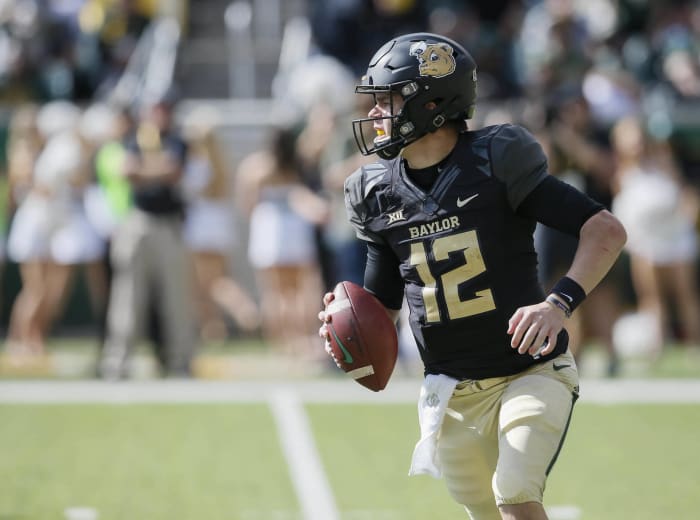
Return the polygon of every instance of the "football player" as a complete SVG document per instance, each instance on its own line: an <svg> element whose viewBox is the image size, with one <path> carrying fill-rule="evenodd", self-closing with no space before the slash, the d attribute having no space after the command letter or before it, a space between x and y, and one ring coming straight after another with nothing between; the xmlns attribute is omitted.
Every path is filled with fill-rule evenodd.
<svg viewBox="0 0 700 520"><path fill-rule="evenodd" d="M549 174L543 150L526 128L507 124L471 130L466 126L475 109L477 75L474 60L460 44L436 34L416 33L392 39L377 51L355 93L374 97L374 105L366 118L353 121L356 142L363 155L377 154L377 162L356 170L345 182L345 199L350 221L367 247L364 287L382 302L392 317L396 317L405 295L410 311L410 322L425 368L426 379L437 376L452 381L436 438L435 460L453 498L464 505L472 520L547 519L542 503L546 478L561 448L578 392L578 372L569 349L565 321L608 272L625 244L626 232L618 220L601 205ZM566 275L545 292L538 282L533 232L538 221L579 238L577 253ZM333 318L323 309L319 334L328 341L327 323ZM439 393L433 393L425 407L439 407ZM325 307L333 299L330 292L323 297Z"/></svg>

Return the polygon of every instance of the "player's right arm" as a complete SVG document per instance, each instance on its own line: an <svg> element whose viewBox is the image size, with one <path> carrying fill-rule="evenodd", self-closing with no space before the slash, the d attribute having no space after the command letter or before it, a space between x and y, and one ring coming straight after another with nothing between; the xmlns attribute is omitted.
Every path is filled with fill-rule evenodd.
<svg viewBox="0 0 700 520"><path fill-rule="evenodd" d="M333 354L330 344L330 333L328 329L328 325L332 320L332 315L326 312L329 304L333 301L334 297L333 292L326 292L323 297L323 309L318 313L318 317L321 322L319 330L319 335L324 341L324 346L327 353L332 356L340 368L340 366ZM383 270L371 268L371 270L374 274L368 279L366 270L365 277L364 288L373 294L382 303L387 314L394 323L398 322L401 304L400 298L398 308L392 308L387 306L379 297L376 292L368 289L368 282L371 286L375 286L380 282L374 278ZM402 296L403 285L401 285L400 290ZM368 251L368 265L370 264L369 259L370 255ZM368 250L372 245L368 243Z"/></svg>
<svg viewBox="0 0 700 520"><path fill-rule="evenodd" d="M375 296L383 305L387 313L395 324L398 320L403 298L403 282L400 275L398 260L389 246L384 243L380 236L374 233L369 229L368 224L372 217L372 209L366 200L367 196L372 193L372 188L368 186L368 179L361 167L347 179L344 186L346 208L349 220L355 229L357 237L365 242L367 246L367 253L364 278L364 288ZM332 292L327 292L323 297L323 310L319 311L318 317L322 324L319 330L319 336L323 338L326 344L326 351L330 353L327 324L331 321L331 315L326 313L326 308L334 297ZM369 178L371 185L377 186L376 168Z"/></svg>
<svg viewBox="0 0 700 520"><path fill-rule="evenodd" d="M404 285L399 269L400 263L394 252L381 235L372 229L372 221L383 216L376 203L376 194L386 186L389 181L389 170L385 163L376 163L361 168L348 177L344 186L346 208L348 219L354 228L358 238L366 243L367 249L363 286L383 304L393 321L396 322L403 301Z"/></svg>

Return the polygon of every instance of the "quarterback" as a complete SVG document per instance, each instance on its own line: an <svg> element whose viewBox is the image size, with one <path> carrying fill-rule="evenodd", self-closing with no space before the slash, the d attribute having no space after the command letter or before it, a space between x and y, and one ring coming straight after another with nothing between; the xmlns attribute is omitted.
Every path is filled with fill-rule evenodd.
<svg viewBox="0 0 700 520"><path fill-rule="evenodd" d="M410 310L410 323L426 372L419 405L421 437L414 453L410 474L425 473L444 477L451 496L465 507L472 520L541 520L547 518L542 502L546 479L561 449L578 393L578 372L567 346L566 319L605 276L617 258L627 238L623 226L603 206L547 173L547 160L537 140L523 127L506 124L471 130L466 126L475 109L477 74L474 60L460 44L436 34L420 33L393 38L377 51L355 93L373 96L374 104L367 117L353 121L355 138L362 154L377 154L377 161L354 172L345 182L345 200L350 221L367 247L364 288L375 295L394 318L405 299ZM539 285L533 232L538 221L579 238L577 253L565 277L546 290ZM328 339L329 313L319 312L321 337ZM323 297L326 307L333 298L330 292Z"/></svg>

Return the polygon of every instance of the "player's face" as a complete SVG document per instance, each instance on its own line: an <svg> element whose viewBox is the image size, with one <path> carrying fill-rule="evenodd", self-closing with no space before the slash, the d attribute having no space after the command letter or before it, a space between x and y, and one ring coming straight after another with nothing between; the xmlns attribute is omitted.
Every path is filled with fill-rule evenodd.
<svg viewBox="0 0 700 520"><path fill-rule="evenodd" d="M392 116L397 114L403 105L403 100L398 94L386 92L387 93L378 93L374 96L375 104L369 112L368 117L374 119L373 129L376 134L374 140L375 144L391 137Z"/></svg>
<svg viewBox="0 0 700 520"><path fill-rule="evenodd" d="M386 149L392 146L396 147L399 140L396 135L397 131L394 127L404 106L404 101L399 93L391 93L391 87L382 85L377 87L371 86L356 86L356 93L363 95L370 99L371 106L367 107L369 117L353 119L353 132L357 146L363 155L370 155Z"/></svg>

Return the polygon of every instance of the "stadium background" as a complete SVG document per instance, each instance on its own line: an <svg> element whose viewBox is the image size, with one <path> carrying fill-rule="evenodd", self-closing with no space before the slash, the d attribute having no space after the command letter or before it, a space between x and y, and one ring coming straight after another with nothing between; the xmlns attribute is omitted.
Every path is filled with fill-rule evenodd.
<svg viewBox="0 0 700 520"><path fill-rule="evenodd" d="M332 370L293 381L288 365L249 364L230 343L223 347L236 354L232 381L138 381L115 385L94 380L91 366L79 374L68 369L55 380L14 374L0 380L0 445L6 447L0 460L0 518L70 518L70 512L101 518L287 520L465 518L438 481L405 478L409 457L418 434L415 406L420 377L403 378L401 369L384 394L371 394ZM369 57L366 52L399 28L453 30L468 41L482 69L477 124L526 115L533 106L547 99L547 91L502 65L525 49L520 38L524 12L532 13L529 36L546 25L533 14L574 5L578 14L595 23L596 49L626 51L620 61L603 52L596 55L604 70L630 72L646 86L646 107L680 154L689 185L697 185L700 156L700 96L678 96L663 70L663 56L677 49L691 50L697 75L700 16L697 0L498 0L469 2L460 0L249 0L0 0L0 142L4 141L10 116L22 102L69 98L81 105L113 96L136 104L143 94L171 77L179 87L178 121L204 105L220 115L216 134L225 142L231 173L245 155L263 146L270 127L294 119L316 93L349 103L337 87L334 68L292 70L325 49L340 56L356 76ZM585 369L581 399L567 443L548 487L548 505L560 506L558 518L593 520L693 518L697 511L700 357L685 349L672 348L651 366L644 362L624 378L590 380ZM85 279L78 277L63 315L53 330L48 352L72 351L75 343L91 355L97 350L94 317L90 315ZM318 488L305 503L303 480L294 476L294 451L310 439L317 447L324 471L320 483L330 483L331 515L313 510ZM5 334L9 311L20 284L16 265L5 260L1 284L0 333ZM239 280L254 287L243 247L231 251ZM577 84L591 62L579 66L576 55L566 56L553 70L573 70ZM1 67L13 62L13 39L31 50L21 68ZM635 305L623 259L620 292L629 307ZM93 71L117 71L102 90ZM614 106L601 104L601 114L619 115ZM283 453L284 442L292 437L299 443ZM0 189L6 189L5 169L0 167ZM155 27L161 27L159 46L153 45ZM306 420L311 433L293 430ZM693 73L685 78L692 87Z"/></svg>
<svg viewBox="0 0 700 520"><path fill-rule="evenodd" d="M561 68L581 69L570 76L575 82L587 68L616 67L640 79L648 94L645 107L671 137L691 183L697 184L700 142L700 111L696 98L662 95L669 78L664 77L661 54L676 46L698 53L697 2L681 0L671 2L649 1L541 2L536 0L481 2L391 0L375 1L255 0L251 1L187 0L77 0L65 2L46 0L6 0L0 7L5 67L0 73L0 142L4 142L10 117L19 102L71 99L84 107L92 101L109 99L137 103L154 75L172 79L181 91L180 117L199 105L211 107L220 114L217 131L225 145L231 172L242 157L261 146L269 126L300 115L289 112L290 106L303 111L313 95L327 96L338 83L333 84L334 68L313 70L312 61L317 56L333 54L357 77L370 49L396 31L443 28L461 38L477 59L481 70L478 118L523 115L530 103L548 95L539 80L522 75L528 49L522 46L538 27L546 28L546 17L538 23L535 11L573 8L576 15L590 24L588 37L596 44L594 59L583 66L575 62L582 56L562 57ZM54 334L91 334L94 321L86 304L85 280L79 275ZM5 261L1 297L0 326L6 329L9 311L20 286L16 265ZM242 280L252 279L241 248L231 252ZM158 31L166 36L161 46L150 45L156 25L174 19L177 27ZM633 294L625 276L620 287L626 302L632 303ZM26 56L20 66L13 65L14 41ZM0 192L6 205L6 177L0 177ZM161 64L158 74L148 73L148 62ZM0 146L0 164L4 163L5 146ZM335 97L347 105L350 95ZM523 23L526 13L532 19L526 28ZM8 224L7 211L2 211L5 229ZM341 41L352 33L352 41ZM690 20L678 19L690 13ZM604 56L606 50L618 56Z"/></svg>
<svg viewBox="0 0 700 520"><path fill-rule="evenodd" d="M10 119L15 109L23 102L46 102L58 99L69 99L82 106L104 99L135 105L145 81L147 60L159 60L157 53L148 53L153 31L159 20L176 21L178 27L163 53L173 53L175 61L160 72L166 79L177 83L182 106L212 106L226 114L220 119L217 133L228 145L223 149L239 151L229 157L231 172L242 155L261 146L266 129L275 118L270 101L270 83L276 73L284 25L293 17L303 15L308 7L304 1L240 3L235 5L221 0L175 1L141 0L123 2L113 1L42 2L6 2L0 7L5 39L16 38L21 46L34 36L54 32L55 36L42 39L41 50L33 50L36 57L19 72L6 69L0 83L0 164L6 165L6 141ZM69 53L76 53L76 33L91 40L86 46L98 46L101 50L86 67L92 71L81 71L73 56L67 61L73 80L72 88L54 92L45 87L41 73L52 54L59 53L70 47ZM61 336L82 336L94 334L95 318L86 302L88 297L85 279L79 271L62 315L54 327L53 334ZM228 57L237 30L230 27L232 18L238 20L248 12L251 18L255 10L256 26L248 24L238 29L243 42L255 38L255 55L250 55L238 77L243 74L257 77L255 91L234 92L237 88L230 80L237 65ZM0 296L0 330L6 332L11 306L21 286L17 263L4 261ZM113 83L97 91L111 60L117 60L118 79L133 79L137 84L116 95ZM13 35L13 18L20 18L23 11L36 11L30 34ZM0 178L0 192L3 207L1 226L6 232L9 225L7 179L3 174ZM261 98L261 104L250 106L250 98ZM246 262L235 262L244 268ZM73 33L65 38L63 32Z"/></svg>

